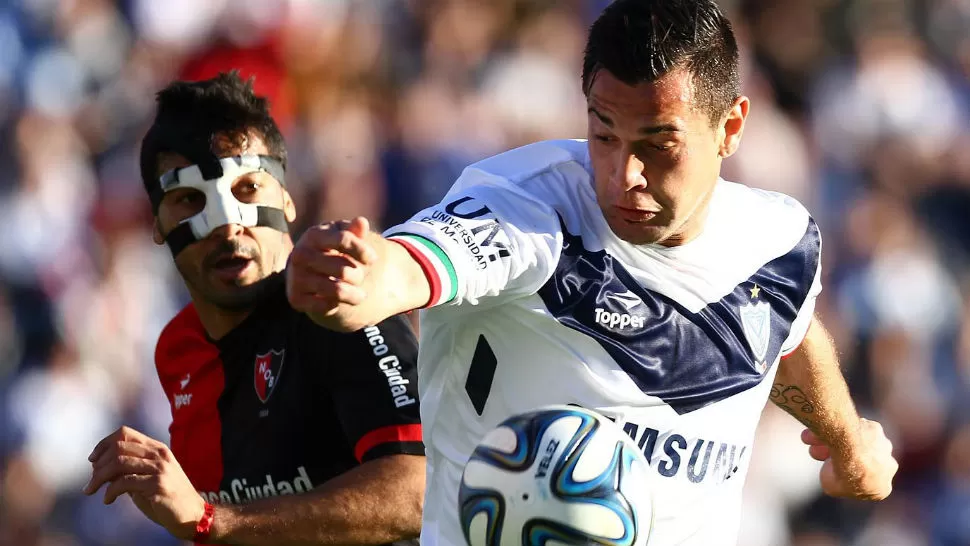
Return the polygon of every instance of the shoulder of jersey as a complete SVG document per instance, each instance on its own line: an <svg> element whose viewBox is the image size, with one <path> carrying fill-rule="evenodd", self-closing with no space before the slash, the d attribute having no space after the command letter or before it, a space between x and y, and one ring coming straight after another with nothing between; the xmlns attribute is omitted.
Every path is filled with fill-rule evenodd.
<svg viewBox="0 0 970 546"><path fill-rule="evenodd" d="M754 188L732 182L722 181L718 190L721 196L713 202L720 210L716 213L727 215L731 220L722 225L736 231L748 241L760 241L761 245L772 247L778 246L781 251L799 242L805 234L812 220L809 212L799 201L792 197L782 193Z"/></svg>
<svg viewBox="0 0 970 546"><path fill-rule="evenodd" d="M186 357L197 353L201 349L210 349L214 347L205 334L204 328L194 306L190 303L183 308L163 329L157 341L155 352L155 362L160 375L177 374L184 373L181 369Z"/></svg>
<svg viewBox="0 0 970 546"><path fill-rule="evenodd" d="M499 179L509 183L516 184L529 180L543 173L571 164L583 167L587 162L587 145L585 140L548 140L530 144L501 153L469 165L464 171L457 190L492 179Z"/></svg>
<svg viewBox="0 0 970 546"><path fill-rule="evenodd" d="M730 181L722 180L722 189L730 202L758 208L770 212L780 212L808 214L807 209L796 199L784 193L756 188Z"/></svg>

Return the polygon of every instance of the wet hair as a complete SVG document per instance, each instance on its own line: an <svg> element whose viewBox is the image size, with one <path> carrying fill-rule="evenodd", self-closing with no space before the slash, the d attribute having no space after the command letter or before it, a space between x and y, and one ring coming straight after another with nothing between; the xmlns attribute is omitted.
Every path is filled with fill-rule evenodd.
<svg viewBox="0 0 970 546"><path fill-rule="evenodd" d="M584 93L588 96L597 72L604 69L628 86L654 82L676 69L685 68L693 79L695 106L710 115L712 124L717 124L740 94L739 52L730 21L725 17L714 0L615 0L602 13L591 26L585 50L582 79Z"/></svg>

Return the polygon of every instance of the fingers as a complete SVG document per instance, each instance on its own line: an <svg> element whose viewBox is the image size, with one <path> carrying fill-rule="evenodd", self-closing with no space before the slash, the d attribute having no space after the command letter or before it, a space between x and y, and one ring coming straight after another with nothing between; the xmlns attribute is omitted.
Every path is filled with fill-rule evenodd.
<svg viewBox="0 0 970 546"><path fill-rule="evenodd" d="M808 429L802 430L802 442L808 446L808 454L817 461L827 461L832 455L832 451L815 433Z"/></svg>
<svg viewBox="0 0 970 546"><path fill-rule="evenodd" d="M811 430L806 428L802 431L801 436L802 442L808 445L825 445L825 442L816 436Z"/></svg>
<svg viewBox="0 0 970 546"><path fill-rule="evenodd" d="M844 497L872 501L883 500L891 494L893 478L898 470L898 463L892 455L892 444L879 423L861 418L858 442L849 453L840 453L819 442L816 436L807 431L802 434L803 441L810 446L809 453L813 458L824 461L820 474L821 485L826 494L837 497Z"/></svg>
<svg viewBox="0 0 970 546"><path fill-rule="evenodd" d="M319 317L331 317L338 312L338 307L343 304L354 306L362 304L369 296L362 287L368 275L368 266L377 260L378 253L367 240L370 230L369 222L361 216L349 222L336 222L312 227L304 234L290 255L287 276L287 295L290 303L296 310Z"/></svg>
<svg viewBox="0 0 970 546"><path fill-rule="evenodd" d="M818 461L824 461L828 460L831 456L831 452L828 446L824 445L811 445L808 451L810 456L814 459Z"/></svg>
<svg viewBox="0 0 970 546"><path fill-rule="evenodd" d="M290 263L292 267L310 275L300 275L300 282L318 278L323 279L331 278L354 285L358 285L362 283L366 275L364 267L359 265L348 257L340 254L326 254L314 248L303 246L294 249L291 254Z"/></svg>
<svg viewBox="0 0 970 546"><path fill-rule="evenodd" d="M312 295L303 295L290 298L291 306L295 309L308 315L315 320L337 316L340 310L339 304L329 299L318 298Z"/></svg>
<svg viewBox="0 0 970 546"><path fill-rule="evenodd" d="M103 484L116 481L123 478L127 475L156 475L160 469L160 463L154 460L130 456L120 456L94 470L91 479L82 491L87 495L95 493Z"/></svg>
<svg viewBox="0 0 970 546"><path fill-rule="evenodd" d="M334 223L315 226L308 229L301 238L297 246L306 246L319 252L336 251L349 257L365 265L373 263L377 257L376 251L366 240L366 236L369 230L366 220L359 218L348 224L338 224Z"/></svg>
<svg viewBox="0 0 970 546"><path fill-rule="evenodd" d="M121 456L130 456L142 458L152 458L155 456L157 449L144 444L122 441L118 441L108 446L102 453L92 464L92 468L95 469L102 467Z"/></svg>
<svg viewBox="0 0 970 546"><path fill-rule="evenodd" d="M316 279L318 280L294 282L292 286L288 287L288 296L291 306L295 309L302 312L328 316L335 312L340 304L357 305L365 301L367 293L359 287L337 281L325 279Z"/></svg>
<svg viewBox="0 0 970 546"><path fill-rule="evenodd" d="M165 444L129 429L121 429L101 442L91 454L93 469L91 479L82 491L87 495L93 495L106 484L103 500L104 504L111 504L120 496L126 494L130 495L136 507L152 520L165 528L178 538L189 539L193 536L195 523L204 509L204 502L172 453Z"/></svg>
<svg viewBox="0 0 970 546"><path fill-rule="evenodd" d="M837 497L844 497L850 495L846 490L846 485L839 478L835 470L835 466L832 460L830 459L824 462L820 470L820 482L823 492L830 496Z"/></svg>
<svg viewBox="0 0 970 546"><path fill-rule="evenodd" d="M364 216L359 216L352 220L348 228L348 230L363 239L370 231L369 221Z"/></svg>
<svg viewBox="0 0 970 546"><path fill-rule="evenodd" d="M174 459L167 446L129 427L121 427L120 429L100 441L89 456L92 466L92 477L83 489L84 494L91 495L107 482L114 481L127 474L158 474L164 464Z"/></svg>
<svg viewBox="0 0 970 546"><path fill-rule="evenodd" d="M108 448L121 440L124 430L124 426L122 428L107 436L100 441L91 452L88 457L89 462L93 462L100 458Z"/></svg>
<svg viewBox="0 0 970 546"><path fill-rule="evenodd" d="M814 459L820 461L827 461L831 456L831 451L828 445L814 434L811 430L806 428L802 431L801 436L802 442L809 446L809 455Z"/></svg>
<svg viewBox="0 0 970 546"><path fill-rule="evenodd" d="M104 438L97 444L88 457L89 462L93 462L99 459L110 446L120 441L146 444L159 443L140 432L127 426L121 426L118 430Z"/></svg>
<svg viewBox="0 0 970 546"><path fill-rule="evenodd" d="M341 304L358 305L366 300L367 294L360 285L364 283L367 273L366 264L356 261L353 256L337 253L332 250L326 250L327 240L337 236L329 227L323 226L315 234L307 233L291 254L287 277L287 292L292 306L299 311L328 317ZM340 237L352 241L363 241L349 231L341 231ZM341 252L348 250L353 244L338 243ZM371 259L358 253L358 257L364 260ZM354 225L355 229L364 229L359 225Z"/></svg>
<svg viewBox="0 0 970 546"><path fill-rule="evenodd" d="M117 498L123 494L150 494L156 489L157 479L154 475L150 475L128 474L120 477L110 483L105 492L103 500L104 504L112 504Z"/></svg>

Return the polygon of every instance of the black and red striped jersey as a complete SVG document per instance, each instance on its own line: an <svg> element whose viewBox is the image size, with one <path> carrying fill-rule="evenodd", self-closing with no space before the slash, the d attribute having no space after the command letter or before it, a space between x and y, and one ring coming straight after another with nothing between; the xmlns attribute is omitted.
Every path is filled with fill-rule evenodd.
<svg viewBox="0 0 970 546"><path fill-rule="evenodd" d="M423 454L416 372L417 342L408 320L399 315L355 333L338 333L319 326L289 306L282 281L277 283L261 305L227 335L215 342L208 338L193 305L189 304L163 329L154 355L160 380L171 405L173 419L170 427L171 449L194 486L209 502L240 503L275 495L305 492L371 459L392 454Z"/></svg>

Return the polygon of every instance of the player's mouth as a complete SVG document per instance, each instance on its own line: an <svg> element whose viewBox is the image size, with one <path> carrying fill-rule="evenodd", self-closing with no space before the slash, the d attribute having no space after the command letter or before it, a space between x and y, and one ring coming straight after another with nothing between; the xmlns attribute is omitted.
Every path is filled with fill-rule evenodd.
<svg viewBox="0 0 970 546"><path fill-rule="evenodd" d="M214 261L210 268L214 275L221 280L228 281L233 281L243 276L250 267L255 267L255 263L253 259L242 255L235 254L223 256Z"/></svg>
<svg viewBox="0 0 970 546"><path fill-rule="evenodd" d="M632 223L645 223L651 221L658 215L659 211L644 209L627 208L625 207L615 206L614 208L618 217L627 222Z"/></svg>

